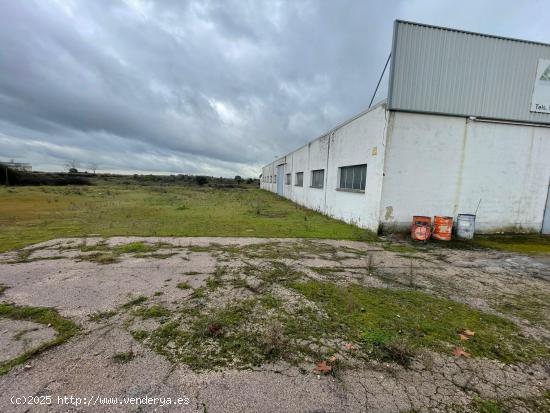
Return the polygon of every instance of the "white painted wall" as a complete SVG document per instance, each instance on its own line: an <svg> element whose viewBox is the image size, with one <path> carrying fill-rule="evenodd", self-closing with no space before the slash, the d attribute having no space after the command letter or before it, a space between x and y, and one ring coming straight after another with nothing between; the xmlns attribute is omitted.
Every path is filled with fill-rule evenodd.
<svg viewBox="0 0 550 413"><path fill-rule="evenodd" d="M377 231L379 223L379 208L381 196L383 176L384 153L386 136L387 114L385 106L379 107L354 121L335 131L331 142L328 169L325 213L361 227ZM339 179L338 168L346 166L356 165L367 163L365 193L348 192L337 190L339 186Z"/></svg>
<svg viewBox="0 0 550 413"><path fill-rule="evenodd" d="M273 176L277 165L285 161L285 173L292 173L292 185L285 185L284 196L299 204L364 228L377 230L379 222L379 209L381 193L384 156L384 145L387 121L385 105L379 105L336 128L325 135L296 150L285 157L264 167L262 171L262 176ZM364 193L338 191L338 167L349 166L367 163L366 187ZM311 170L325 169L325 184L323 189L311 188ZM304 172L303 187L295 186L295 172ZM276 185L262 182L261 187L276 193Z"/></svg>
<svg viewBox="0 0 550 413"><path fill-rule="evenodd" d="M413 215L448 215L456 217L457 213L474 213L480 198L481 203L477 216L476 229L482 232L490 232L507 230L540 231L550 177L550 128L485 122L456 117L392 112L390 118L384 169L385 173L380 208L380 221L385 229L403 229L409 226Z"/></svg>

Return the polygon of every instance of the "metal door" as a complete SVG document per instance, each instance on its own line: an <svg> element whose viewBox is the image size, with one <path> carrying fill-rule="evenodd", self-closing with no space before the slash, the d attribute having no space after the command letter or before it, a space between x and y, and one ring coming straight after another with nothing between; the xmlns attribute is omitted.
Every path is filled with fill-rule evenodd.
<svg viewBox="0 0 550 413"><path fill-rule="evenodd" d="M547 196L546 205L544 212L543 223L542 230L542 234L549 235L550 235L550 184Z"/></svg>
<svg viewBox="0 0 550 413"><path fill-rule="evenodd" d="M283 196L284 186L284 165L278 165L277 168L277 194L281 196Z"/></svg>

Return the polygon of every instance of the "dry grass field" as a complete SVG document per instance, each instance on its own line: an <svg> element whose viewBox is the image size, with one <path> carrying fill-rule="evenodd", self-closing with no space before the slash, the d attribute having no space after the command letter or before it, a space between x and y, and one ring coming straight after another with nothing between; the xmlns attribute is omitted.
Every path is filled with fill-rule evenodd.
<svg viewBox="0 0 550 413"><path fill-rule="evenodd" d="M146 236L223 236L323 238L365 240L374 240L373 234L355 227L300 207L284 199L250 185L221 188L191 185L140 185L134 181L123 183L119 180L112 182L99 181L97 185L56 187L48 186L16 187L0 187L0 252L9 250L53 238L94 234L105 236L127 235Z"/></svg>

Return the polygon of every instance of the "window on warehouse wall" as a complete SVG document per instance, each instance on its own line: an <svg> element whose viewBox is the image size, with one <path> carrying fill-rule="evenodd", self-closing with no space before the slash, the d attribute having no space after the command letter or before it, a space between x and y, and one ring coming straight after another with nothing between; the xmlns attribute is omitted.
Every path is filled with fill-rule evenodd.
<svg viewBox="0 0 550 413"><path fill-rule="evenodd" d="M360 165L348 166L339 168L339 189L343 190L358 191L365 191L366 181L367 164L362 164Z"/></svg>

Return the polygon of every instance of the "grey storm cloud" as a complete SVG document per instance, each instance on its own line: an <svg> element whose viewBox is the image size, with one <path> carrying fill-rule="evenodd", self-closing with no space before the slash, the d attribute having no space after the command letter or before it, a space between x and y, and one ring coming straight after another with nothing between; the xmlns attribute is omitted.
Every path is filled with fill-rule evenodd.
<svg viewBox="0 0 550 413"><path fill-rule="evenodd" d="M60 170L68 159L76 159L81 165L98 164L99 170L257 176L261 165L310 140L337 123L366 108L391 46L393 20L399 18L548 42L550 33L548 10L542 2L446 2L431 0L393 1L166 1L87 1L5 0L0 5L0 158L31 162L36 169ZM377 98L385 97L385 81Z"/></svg>

